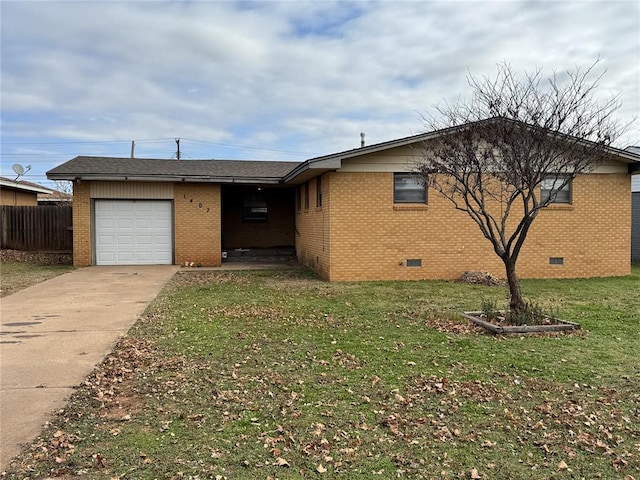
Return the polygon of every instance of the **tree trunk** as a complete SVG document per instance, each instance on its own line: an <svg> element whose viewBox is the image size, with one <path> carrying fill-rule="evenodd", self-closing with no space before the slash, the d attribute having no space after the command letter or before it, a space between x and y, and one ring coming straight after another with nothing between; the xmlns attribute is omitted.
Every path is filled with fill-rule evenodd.
<svg viewBox="0 0 640 480"><path fill-rule="evenodd" d="M516 273L515 264L515 259L507 258L503 260L505 266L510 295L510 309L511 313L518 313L524 310L525 306L520 287L519 280Z"/></svg>

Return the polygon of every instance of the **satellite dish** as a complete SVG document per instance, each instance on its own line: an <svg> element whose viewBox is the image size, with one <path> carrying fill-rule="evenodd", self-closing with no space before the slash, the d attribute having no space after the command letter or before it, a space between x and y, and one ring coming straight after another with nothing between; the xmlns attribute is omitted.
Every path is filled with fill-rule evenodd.
<svg viewBox="0 0 640 480"><path fill-rule="evenodd" d="M16 163L16 164L11 165L13 170L17 175L14 181L18 179L19 177L27 172L31 169L31 165L27 165L26 169L21 165Z"/></svg>

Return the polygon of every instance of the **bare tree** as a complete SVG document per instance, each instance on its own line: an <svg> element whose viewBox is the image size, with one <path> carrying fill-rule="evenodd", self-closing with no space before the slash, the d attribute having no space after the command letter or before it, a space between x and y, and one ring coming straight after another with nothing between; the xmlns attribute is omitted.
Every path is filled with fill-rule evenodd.
<svg viewBox="0 0 640 480"><path fill-rule="evenodd" d="M609 146L623 130L612 116L621 105L619 95L602 102L596 98L596 91L604 73L595 75L596 62L591 67L544 79L540 69L519 79L508 64L500 64L495 78L467 78L473 93L471 100L462 100L436 108L439 117L424 117L425 126L431 130L442 130L423 144L416 168L427 184L453 203L456 209L466 212L478 226L504 264L510 293L510 310L514 313L523 311L525 306L516 269L516 263L531 226L541 210L556 200L558 193L567 188L576 176L590 171L607 158ZM540 193L543 183L548 193L543 197Z"/></svg>
<svg viewBox="0 0 640 480"><path fill-rule="evenodd" d="M73 186L72 182L60 180L56 180L52 182L53 188L58 191L71 195L73 194Z"/></svg>

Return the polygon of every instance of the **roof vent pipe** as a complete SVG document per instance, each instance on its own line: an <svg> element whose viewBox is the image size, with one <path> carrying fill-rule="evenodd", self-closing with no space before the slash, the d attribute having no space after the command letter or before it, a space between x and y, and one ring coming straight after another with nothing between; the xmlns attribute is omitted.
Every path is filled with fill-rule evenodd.
<svg viewBox="0 0 640 480"><path fill-rule="evenodd" d="M363 132L360 133L361 141L361 148L365 146L365 133Z"/></svg>

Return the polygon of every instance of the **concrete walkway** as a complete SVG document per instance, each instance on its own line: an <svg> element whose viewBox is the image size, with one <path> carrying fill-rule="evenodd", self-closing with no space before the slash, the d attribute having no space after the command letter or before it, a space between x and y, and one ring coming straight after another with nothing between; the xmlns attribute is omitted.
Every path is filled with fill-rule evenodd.
<svg viewBox="0 0 640 480"><path fill-rule="evenodd" d="M0 472L4 471L13 457L20 452L22 446L35 438L54 411L63 408L73 390L113 348L119 337L127 331L180 267L176 266L119 266L83 268L60 276L0 299Z"/></svg>

